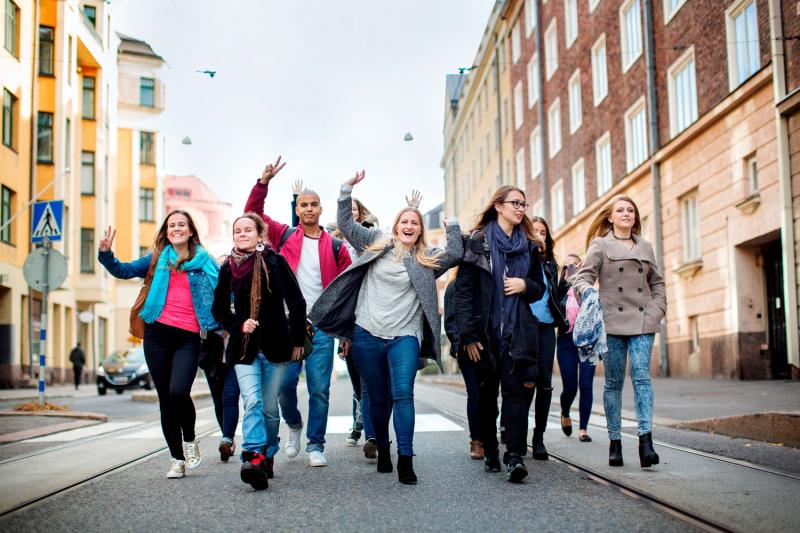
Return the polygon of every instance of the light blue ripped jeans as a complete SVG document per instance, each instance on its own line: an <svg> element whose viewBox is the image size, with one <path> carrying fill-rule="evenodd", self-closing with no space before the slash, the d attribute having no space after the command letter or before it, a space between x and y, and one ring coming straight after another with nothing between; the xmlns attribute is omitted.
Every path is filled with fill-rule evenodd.
<svg viewBox="0 0 800 533"><path fill-rule="evenodd" d="M634 397L639 435L651 432L654 397L650 375L650 360L655 334L643 334L641 335L627 336L607 335L608 352L604 359L605 379L603 400L610 440L621 440L621 426L622 392L624 382L627 357L630 353L630 374L634 389Z"/></svg>

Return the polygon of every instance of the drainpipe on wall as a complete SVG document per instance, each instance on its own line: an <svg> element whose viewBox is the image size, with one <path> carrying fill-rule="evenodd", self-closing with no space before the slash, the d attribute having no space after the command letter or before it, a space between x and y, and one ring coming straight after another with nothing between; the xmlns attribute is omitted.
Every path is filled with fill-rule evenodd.
<svg viewBox="0 0 800 533"><path fill-rule="evenodd" d="M541 168L540 172L542 201L543 211L542 215L546 220L550 221L550 204L548 192L548 173L545 129L544 92L544 63L545 59L542 49L542 34L541 29L542 23L540 2L532 2L536 13L536 18L537 24L535 30L535 34L536 50L539 55L538 67L536 74L538 78L539 84L538 120L541 138L539 156L541 163Z"/></svg>
<svg viewBox="0 0 800 533"><path fill-rule="evenodd" d="M794 225L788 130L788 119L780 113L777 104L786 97L786 87L781 6L780 0L769 0L771 55L773 71L773 83L777 140L777 149L778 176L780 187L780 208L781 240L783 271L783 293L785 320L786 342L788 362L792 368L792 373L796 378L800 365L800 354L798 350L798 315L796 285L796 267Z"/></svg>
<svg viewBox="0 0 800 533"><path fill-rule="evenodd" d="M660 148L659 118L658 111L656 63L655 58L654 23L652 0L645 0L644 4L645 16L645 58L647 74L647 91L650 153L655 154ZM663 276L665 266L664 261L661 193L660 176L660 164L651 156L650 161L653 201L653 218L654 240L656 260ZM669 377L668 343L666 329L666 318L660 323L659 338L660 375L665 377Z"/></svg>
<svg viewBox="0 0 800 533"><path fill-rule="evenodd" d="M499 176L501 177L501 184L509 177L503 176L503 149L502 151L503 140L502 107L500 71L500 59L499 54L500 42L501 36L496 31L495 35L494 54L494 68L496 80L497 121L498 127L497 135Z"/></svg>

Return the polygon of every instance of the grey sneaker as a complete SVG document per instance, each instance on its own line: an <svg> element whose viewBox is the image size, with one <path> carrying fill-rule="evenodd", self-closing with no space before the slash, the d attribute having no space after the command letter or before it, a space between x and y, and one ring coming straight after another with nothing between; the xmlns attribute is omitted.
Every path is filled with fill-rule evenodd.
<svg viewBox="0 0 800 533"><path fill-rule="evenodd" d="M186 467L190 469L194 469L198 467L202 460L199 447L199 443L195 440L196 441L186 442L183 443Z"/></svg>
<svg viewBox="0 0 800 533"><path fill-rule="evenodd" d="M171 464L170 468L167 473L166 477L170 479L177 479L185 477L185 462L171 457Z"/></svg>

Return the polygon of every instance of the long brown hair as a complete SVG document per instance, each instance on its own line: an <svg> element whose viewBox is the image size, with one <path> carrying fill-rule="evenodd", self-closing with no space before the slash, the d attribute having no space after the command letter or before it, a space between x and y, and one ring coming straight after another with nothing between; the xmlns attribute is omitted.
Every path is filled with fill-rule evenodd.
<svg viewBox="0 0 800 533"><path fill-rule="evenodd" d="M586 237L585 245L587 249L595 237L600 237L605 236L608 232L613 230L613 224L608 220L613 212L616 202L624 201L634 206L635 220L632 230L632 234L640 235L641 231L641 219L638 207L634 201L629 196L618 196L597 213L589 227Z"/></svg>
<svg viewBox="0 0 800 533"><path fill-rule="evenodd" d="M182 263L189 261L194 258L198 246L202 246L196 226L191 216L187 211L179 209L175 209L166 216L161 226L154 239L153 246L154 256L159 255L164 248L170 244L167 235L168 223L170 218L176 214L180 214L186 217L189 229L192 234L188 242L188 256L184 259L179 259L174 268L179 268Z"/></svg>
<svg viewBox="0 0 800 533"><path fill-rule="evenodd" d="M253 263L253 272L250 291L249 319L257 320L260 309L261 299L261 293L262 271L268 292L271 292L269 284L269 272L262 253L258 249L254 252L256 256ZM268 244L267 239L267 230L266 225L261 216L253 212L248 212L236 218L233 222L232 229L240 219L247 219L254 222L259 238L259 242ZM249 340L250 334L246 332L243 336L241 357L244 357Z"/></svg>
<svg viewBox="0 0 800 533"><path fill-rule="evenodd" d="M544 244L545 248L544 254L547 259L552 262L556 263L554 251L555 243L550 230L549 225L544 217L538 216L533 216L531 219L531 223L541 223L545 227L546 233Z"/></svg>
<svg viewBox="0 0 800 533"><path fill-rule="evenodd" d="M482 230L491 222L497 220L498 214L495 206L501 204L505 201L509 194L516 191L520 193L526 198L524 191L516 187L508 185L503 185L494 192L487 205L479 214L476 218L476 222L470 232ZM527 213L525 213L522 220L519 225L527 239L532 240L537 240L534 234L532 222Z"/></svg>
<svg viewBox="0 0 800 533"><path fill-rule="evenodd" d="M366 248L367 251L378 252L382 250L398 236L397 229L402 215L410 211L415 213L418 217L420 224L420 234L414 246L414 258L421 266L434 269L438 268L440 263L439 259L445 253L441 251L432 256L425 255L425 252L428 247L425 235L424 219L422 213L416 208L409 206L400 210L395 218L392 228L392 234L382 239L379 239L371 245ZM399 244L395 246L398 261L403 256L404 247Z"/></svg>

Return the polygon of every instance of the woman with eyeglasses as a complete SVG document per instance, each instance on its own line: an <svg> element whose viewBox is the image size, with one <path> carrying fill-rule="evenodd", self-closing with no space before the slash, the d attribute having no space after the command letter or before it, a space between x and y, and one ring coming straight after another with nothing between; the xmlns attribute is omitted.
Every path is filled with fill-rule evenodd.
<svg viewBox="0 0 800 533"><path fill-rule="evenodd" d="M493 195L489 203L480 214L465 247L464 257L455 281L454 306L460 348L475 365L480 387L478 395L478 416L484 451L484 471L500 472L496 419L498 391L502 391L502 413L506 436L506 450L504 459L507 481L521 483L528 473L522 458L526 454L527 417L525 385L536 382L538 352L537 341L538 325L529 305L543 297L544 287L539 251L532 222L525 212L528 206L523 190L510 186L502 186Z"/></svg>

